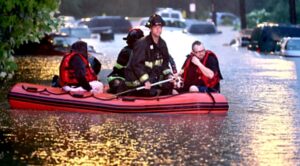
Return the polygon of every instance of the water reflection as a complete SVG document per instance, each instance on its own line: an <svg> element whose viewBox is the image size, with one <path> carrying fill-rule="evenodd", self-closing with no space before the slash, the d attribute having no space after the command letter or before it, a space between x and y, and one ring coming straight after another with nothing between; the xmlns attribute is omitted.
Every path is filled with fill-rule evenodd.
<svg viewBox="0 0 300 166"><path fill-rule="evenodd" d="M72 165L85 164L116 165L150 165L173 164L180 165L198 165L201 163L226 163L225 158L221 155L223 150L218 148L216 145L225 143L219 140L223 125L224 116L220 116L162 115L142 115L110 114L100 115L72 113L44 112L26 111L11 110L10 116L7 117L11 124L7 124L6 128L10 128L12 133L5 135L4 141L9 142L14 149L8 153L4 151L4 156L13 158L22 162L34 164L58 164L67 163Z"/></svg>
<svg viewBox="0 0 300 166"><path fill-rule="evenodd" d="M261 61L254 61L252 65L259 69L260 71L256 73L258 75L256 76L261 76L266 78L279 79L292 79L296 80L297 79L297 75L296 71L295 63L291 61L287 61L283 59L264 59Z"/></svg>
<svg viewBox="0 0 300 166"><path fill-rule="evenodd" d="M252 98L256 98L256 102L260 102L259 107L256 105L255 109L259 109L264 112L255 116L252 122L255 123L255 128L248 130L250 138L252 138L249 144L258 163L274 165L285 165L287 161L290 161L298 156L293 153L297 151L297 145L292 138L295 137L294 132L296 129L293 123L294 120L293 113L296 109L294 108L297 99L295 95L296 91L289 87L292 81L296 80L297 76L294 62L284 60L280 59L264 58L263 59L252 61L258 71L251 76L257 80L256 90Z"/></svg>
<svg viewBox="0 0 300 166"><path fill-rule="evenodd" d="M59 73L59 67L62 56L21 56L15 58L18 65L18 71L17 71L15 76L16 80L21 80L25 82L46 81L51 80L54 75L58 75Z"/></svg>
<svg viewBox="0 0 300 166"><path fill-rule="evenodd" d="M19 80L23 82L32 82L36 83L49 84L49 83L54 75L59 75L59 66L62 59L62 56L21 56L15 58L18 65L18 70L14 76L15 82L19 82ZM110 70L112 69L114 64L115 64L115 60L113 56L111 57L107 56L104 54L95 54L100 60L102 64L101 68L105 71L106 70ZM102 79L105 77L103 75Z"/></svg>

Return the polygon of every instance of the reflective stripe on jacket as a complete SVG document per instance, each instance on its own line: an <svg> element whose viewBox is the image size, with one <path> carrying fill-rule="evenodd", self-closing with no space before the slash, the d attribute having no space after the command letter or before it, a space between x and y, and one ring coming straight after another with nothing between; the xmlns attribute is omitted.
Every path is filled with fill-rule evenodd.
<svg viewBox="0 0 300 166"><path fill-rule="evenodd" d="M149 81L152 83L159 81L162 78L172 73L169 67L169 55L166 43L161 37L157 45L153 40L151 34L149 35L143 38L136 42L131 60L127 67L125 74L126 78L126 86L135 86L140 85L145 83L143 82Z"/></svg>
<svg viewBox="0 0 300 166"><path fill-rule="evenodd" d="M113 71L108 75L107 79L108 83L116 79L126 80L125 79L124 73L131 56L132 56L132 48L128 46L125 46L120 52L117 59L116 63L113 68Z"/></svg>

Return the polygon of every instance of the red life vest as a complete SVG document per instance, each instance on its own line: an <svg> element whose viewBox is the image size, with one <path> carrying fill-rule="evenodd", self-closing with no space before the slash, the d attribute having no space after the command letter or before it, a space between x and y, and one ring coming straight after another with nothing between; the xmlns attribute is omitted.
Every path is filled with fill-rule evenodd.
<svg viewBox="0 0 300 166"><path fill-rule="evenodd" d="M70 85L76 85L79 83L77 79L75 77L75 71L70 66L70 61L75 55L79 55L85 65L86 72L85 77L88 82L92 81L97 80L97 76L94 73L92 69L89 65L89 63L87 59L82 56L82 55L75 52L73 52L64 56L64 57L60 65L60 84L61 86Z"/></svg>
<svg viewBox="0 0 300 166"><path fill-rule="evenodd" d="M218 84L220 80L220 76L218 72L214 71L214 75L211 79L204 75L200 69L198 68L197 67L197 71L199 79L200 80L202 80L206 87L213 88ZM193 55L190 55L188 58L186 64L185 62L183 77L184 81L186 81L187 77L187 73L189 69L189 68ZM208 50L207 50L204 57L201 61L201 63L205 66L207 65L207 61L209 56L214 56L217 60L217 56L212 52Z"/></svg>

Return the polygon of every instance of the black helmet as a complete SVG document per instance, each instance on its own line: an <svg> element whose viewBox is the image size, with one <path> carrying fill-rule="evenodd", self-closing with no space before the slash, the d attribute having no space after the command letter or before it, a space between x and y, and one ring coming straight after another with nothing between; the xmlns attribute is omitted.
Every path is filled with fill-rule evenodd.
<svg viewBox="0 0 300 166"><path fill-rule="evenodd" d="M127 44L130 45L134 44L137 40L143 37L144 35L143 31L141 29L135 28L136 29L131 29L128 33L127 37L122 38L125 40L127 40Z"/></svg>
<svg viewBox="0 0 300 166"><path fill-rule="evenodd" d="M154 14L150 16L148 21L145 26L149 28L153 26L154 25L158 25L165 26L165 23L161 16L157 14Z"/></svg>

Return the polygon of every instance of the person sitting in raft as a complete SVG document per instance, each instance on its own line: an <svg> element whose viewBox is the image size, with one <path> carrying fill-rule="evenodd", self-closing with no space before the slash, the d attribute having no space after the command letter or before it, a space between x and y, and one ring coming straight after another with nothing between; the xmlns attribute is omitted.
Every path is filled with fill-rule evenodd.
<svg viewBox="0 0 300 166"><path fill-rule="evenodd" d="M188 55L180 73L180 75L183 77L184 85L183 89L180 90L184 92L190 91L188 92L220 92L220 80L223 79L222 75L220 71L218 59L216 55L211 51L210 50L206 50L203 44L199 41L195 41L192 45L192 52Z"/></svg>
<svg viewBox="0 0 300 166"><path fill-rule="evenodd" d="M107 80L109 84L109 88L108 92L113 94L121 92L126 90L125 79L125 69L131 56L133 52L133 49L135 42L144 36L143 32L141 29L135 28L137 29L132 29L128 32L127 37L122 38L125 40L126 40L127 46L124 47L120 52L117 59L116 63L113 68L113 70L108 76Z"/></svg>
<svg viewBox="0 0 300 166"><path fill-rule="evenodd" d="M102 64L101 63L96 57L96 56L92 54L96 53L90 45L88 48L88 60L95 74L98 76L99 72L100 74ZM52 79L51 86L54 87L59 87L61 88L59 81L59 77L58 75L54 75Z"/></svg>
<svg viewBox="0 0 300 166"><path fill-rule="evenodd" d="M82 41L78 41L73 44L72 44L70 53L64 56L61 62L60 67L59 85L66 91L89 91L93 93L102 93L103 91L103 84L97 80L97 76L94 72L92 68L90 66L88 59L88 54L87 43L86 43Z"/></svg>

